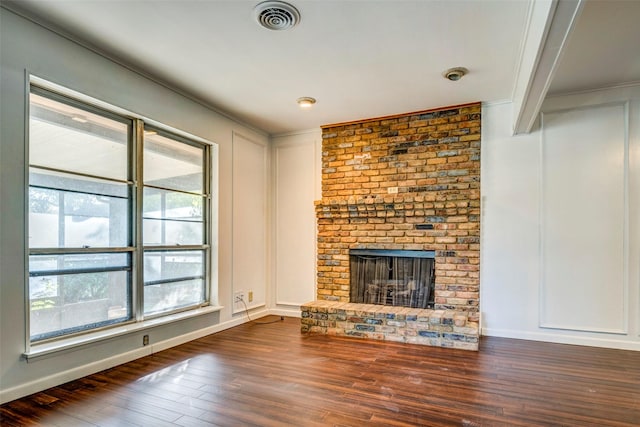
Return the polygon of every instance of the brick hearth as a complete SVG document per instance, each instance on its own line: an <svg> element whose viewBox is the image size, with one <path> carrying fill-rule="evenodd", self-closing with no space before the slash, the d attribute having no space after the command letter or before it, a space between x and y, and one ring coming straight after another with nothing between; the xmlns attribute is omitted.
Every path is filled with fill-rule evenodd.
<svg viewBox="0 0 640 427"><path fill-rule="evenodd" d="M317 300L303 306L303 331L333 333L381 339L392 339L431 345L441 345L477 349L479 293L480 219L480 104L468 105L323 127L323 149L322 200L315 202L318 225L317 250ZM349 302L349 249L435 250L435 310L420 310L416 313L397 311L398 307L370 306L359 304L343 305ZM404 316L405 327L390 326L387 321L398 322L397 314ZM364 323L344 321L344 316L364 319ZM446 312L447 323L438 323L434 319L442 319ZM449 324L448 319L455 319L462 325ZM457 334L452 327L463 328L463 333ZM416 320L406 321L406 315L416 316ZM325 324L310 324L314 320L329 322ZM351 311L366 314L350 316Z"/></svg>
<svg viewBox="0 0 640 427"><path fill-rule="evenodd" d="M301 306L302 316L302 332L372 339L385 340L442 347L450 347L469 350L478 350L478 323L468 321L467 313L448 310L434 310L366 304L345 303L319 300Z"/></svg>

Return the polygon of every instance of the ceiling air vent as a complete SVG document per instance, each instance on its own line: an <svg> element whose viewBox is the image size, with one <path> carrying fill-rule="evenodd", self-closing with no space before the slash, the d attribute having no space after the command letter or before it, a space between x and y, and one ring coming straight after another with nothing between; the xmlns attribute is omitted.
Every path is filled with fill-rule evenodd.
<svg viewBox="0 0 640 427"><path fill-rule="evenodd" d="M270 30L286 30L295 26L300 20L300 15L297 9L293 6L287 3L279 1L266 1L258 4L254 9L255 17L260 25Z"/></svg>

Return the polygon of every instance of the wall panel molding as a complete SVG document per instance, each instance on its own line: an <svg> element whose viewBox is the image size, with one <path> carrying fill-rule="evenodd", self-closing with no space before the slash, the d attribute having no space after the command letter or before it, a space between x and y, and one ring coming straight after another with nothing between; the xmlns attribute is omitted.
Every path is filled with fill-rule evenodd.
<svg viewBox="0 0 640 427"><path fill-rule="evenodd" d="M275 233L276 237L275 274L275 301L277 305L288 306L298 306L313 299L315 284L315 233L314 190L317 171L311 165L315 165L316 149L315 134L305 141L290 141L276 144L274 149L275 165Z"/></svg>
<svg viewBox="0 0 640 427"><path fill-rule="evenodd" d="M616 334L628 334L629 266L629 158L628 103L610 103L542 113L540 147L539 204L540 296L539 327L544 328Z"/></svg>
<svg viewBox="0 0 640 427"><path fill-rule="evenodd" d="M249 310L266 305L268 282L268 254L267 247L269 235L268 230L268 201L267 197L268 181L268 147L266 143L234 131L232 135L233 145L233 191L232 260L232 288L230 305L234 314L246 311L244 304L235 304L233 300L234 293L242 290L245 294L245 302ZM253 301L248 301L248 291L253 291Z"/></svg>

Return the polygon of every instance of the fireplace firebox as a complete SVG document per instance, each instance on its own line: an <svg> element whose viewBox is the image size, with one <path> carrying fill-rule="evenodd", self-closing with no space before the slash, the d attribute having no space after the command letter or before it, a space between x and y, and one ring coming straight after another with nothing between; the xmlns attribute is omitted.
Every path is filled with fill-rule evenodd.
<svg viewBox="0 0 640 427"><path fill-rule="evenodd" d="M415 308L433 308L434 302L435 272L435 251L353 249L349 251L350 267L350 302L372 304L399 306Z"/></svg>

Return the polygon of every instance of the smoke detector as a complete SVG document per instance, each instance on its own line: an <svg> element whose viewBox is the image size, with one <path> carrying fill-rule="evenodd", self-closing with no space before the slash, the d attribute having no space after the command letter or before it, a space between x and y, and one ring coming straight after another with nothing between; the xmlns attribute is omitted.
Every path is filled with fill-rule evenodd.
<svg viewBox="0 0 640 427"><path fill-rule="evenodd" d="M258 4L254 9L254 15L259 24L266 29L279 31L293 28L300 20L300 15L297 9L293 6L287 3L280 1L265 1Z"/></svg>
<svg viewBox="0 0 640 427"><path fill-rule="evenodd" d="M457 81L461 79L462 77L468 73L468 69L467 69L463 67L454 67L456 68L451 68L447 70L443 73L443 76L447 79L451 81Z"/></svg>

